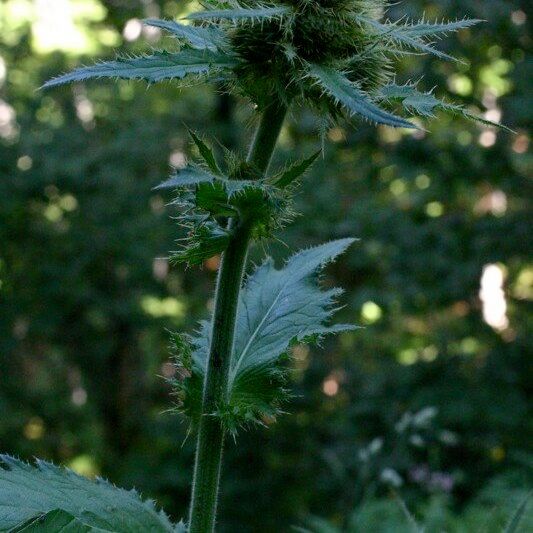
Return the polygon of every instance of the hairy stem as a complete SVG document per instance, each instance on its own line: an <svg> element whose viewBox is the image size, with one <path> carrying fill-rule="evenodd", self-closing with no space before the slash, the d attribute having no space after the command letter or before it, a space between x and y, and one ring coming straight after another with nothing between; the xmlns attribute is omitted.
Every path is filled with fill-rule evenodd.
<svg viewBox="0 0 533 533"><path fill-rule="evenodd" d="M244 273L250 237L250 229L244 221L230 220L229 225L233 232L232 239L222 258L217 281L212 335L203 395L202 414L199 424L189 520L189 533L209 533L214 532L225 431L219 418L212 415L225 400L234 334L239 294ZM276 102L265 108L249 151L248 160L264 173L267 171L287 110L286 105Z"/></svg>

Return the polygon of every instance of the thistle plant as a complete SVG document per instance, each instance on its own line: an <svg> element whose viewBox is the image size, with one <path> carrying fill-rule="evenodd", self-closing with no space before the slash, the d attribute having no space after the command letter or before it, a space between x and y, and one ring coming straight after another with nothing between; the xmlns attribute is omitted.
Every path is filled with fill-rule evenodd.
<svg viewBox="0 0 533 533"><path fill-rule="evenodd" d="M89 528L119 531L168 531L185 529L193 533L214 531L224 442L244 427L263 424L283 413L290 398L288 364L293 343L313 343L325 336L354 328L348 324L330 324L341 290L319 288L319 272L352 244L353 238L341 239L295 253L278 270L270 257L246 275L248 248L255 242L270 239L294 217L292 198L301 179L320 153L281 169L269 169L276 143L289 108L299 105L311 106L327 125L345 116L389 127L416 129L412 116L431 118L439 111L490 124L461 106L446 102L410 83L397 83L394 67L398 56L428 54L443 60L455 60L435 46L434 41L448 33L473 26L480 21L465 19L449 22L392 22L385 19L386 0L293 0L260 2L253 0L207 0L204 10L179 21L145 20L145 24L165 30L176 39L173 51L154 50L143 56L125 56L78 69L44 83L44 88L95 78L136 79L150 84L172 79L178 86L213 81L253 105L258 118L258 125L246 159L226 149L221 161L202 138L190 132L201 159L175 172L157 188L172 191L180 222L188 234L172 257L173 263L193 266L221 253L213 314L191 335L176 333L171 337L177 377L172 380L178 411L187 417L198 438L188 524L172 525L166 517L132 495L101 482L96 485L42 462L36 468L6 457L0 475L0 506L13 490L29 505L15 506L10 518L0 517L0 525L25 523L55 524L58 520ZM44 484L53 491L54 479L59 486L70 487L80 500L76 505L42 494ZM118 502L111 511L100 503L108 497ZM120 515L129 516L120 526ZM26 489L34 496L28 500Z"/></svg>

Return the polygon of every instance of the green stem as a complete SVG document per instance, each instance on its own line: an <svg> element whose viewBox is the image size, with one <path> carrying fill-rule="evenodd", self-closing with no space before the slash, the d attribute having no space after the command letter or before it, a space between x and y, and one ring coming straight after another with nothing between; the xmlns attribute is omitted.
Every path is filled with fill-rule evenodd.
<svg viewBox="0 0 533 533"><path fill-rule="evenodd" d="M230 358L233 345L238 300L243 278L250 239L250 229L247 224L234 219L229 221L229 227L232 231L232 239L222 258L217 281L212 335L202 402L202 414L199 424L189 520L189 533L209 533L214 532L225 431L219 417L212 415L225 400L230 363ZM286 106L276 102L265 109L250 148L248 158L262 173L266 173L287 111Z"/></svg>
<svg viewBox="0 0 533 533"><path fill-rule="evenodd" d="M260 123L258 127L248 155L248 160L256 166L263 174L267 172L281 128L287 112L287 106L279 102L274 102L264 110Z"/></svg>

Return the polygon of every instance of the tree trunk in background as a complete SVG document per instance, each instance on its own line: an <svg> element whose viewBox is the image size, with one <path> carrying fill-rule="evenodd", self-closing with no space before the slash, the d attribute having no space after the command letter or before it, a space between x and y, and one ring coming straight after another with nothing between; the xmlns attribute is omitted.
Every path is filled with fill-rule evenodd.
<svg viewBox="0 0 533 533"><path fill-rule="evenodd" d="M134 439L140 432L140 421L145 420L146 389L144 377L145 370L140 352L137 347L134 328L128 322L119 322L113 335L116 340L116 345L105 366L105 372L102 385L103 396L101 406L105 437L114 456L122 457L128 452ZM107 473L113 466L113 458L106 462L105 469Z"/></svg>

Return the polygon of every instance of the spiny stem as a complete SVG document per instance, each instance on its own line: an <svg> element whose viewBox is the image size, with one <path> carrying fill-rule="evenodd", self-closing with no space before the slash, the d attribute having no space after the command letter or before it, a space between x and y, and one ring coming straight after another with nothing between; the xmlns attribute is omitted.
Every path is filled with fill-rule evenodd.
<svg viewBox="0 0 533 533"><path fill-rule="evenodd" d="M244 273L250 238L250 229L245 222L233 219L228 223L233 235L229 245L222 257L217 280L212 334L202 401L202 415L199 424L189 520L189 533L209 533L214 532L225 432L219 417L212 415L225 400L234 335L238 301ZM275 101L264 110L248 155L248 161L252 163L264 174L268 169L287 109L285 105Z"/></svg>

